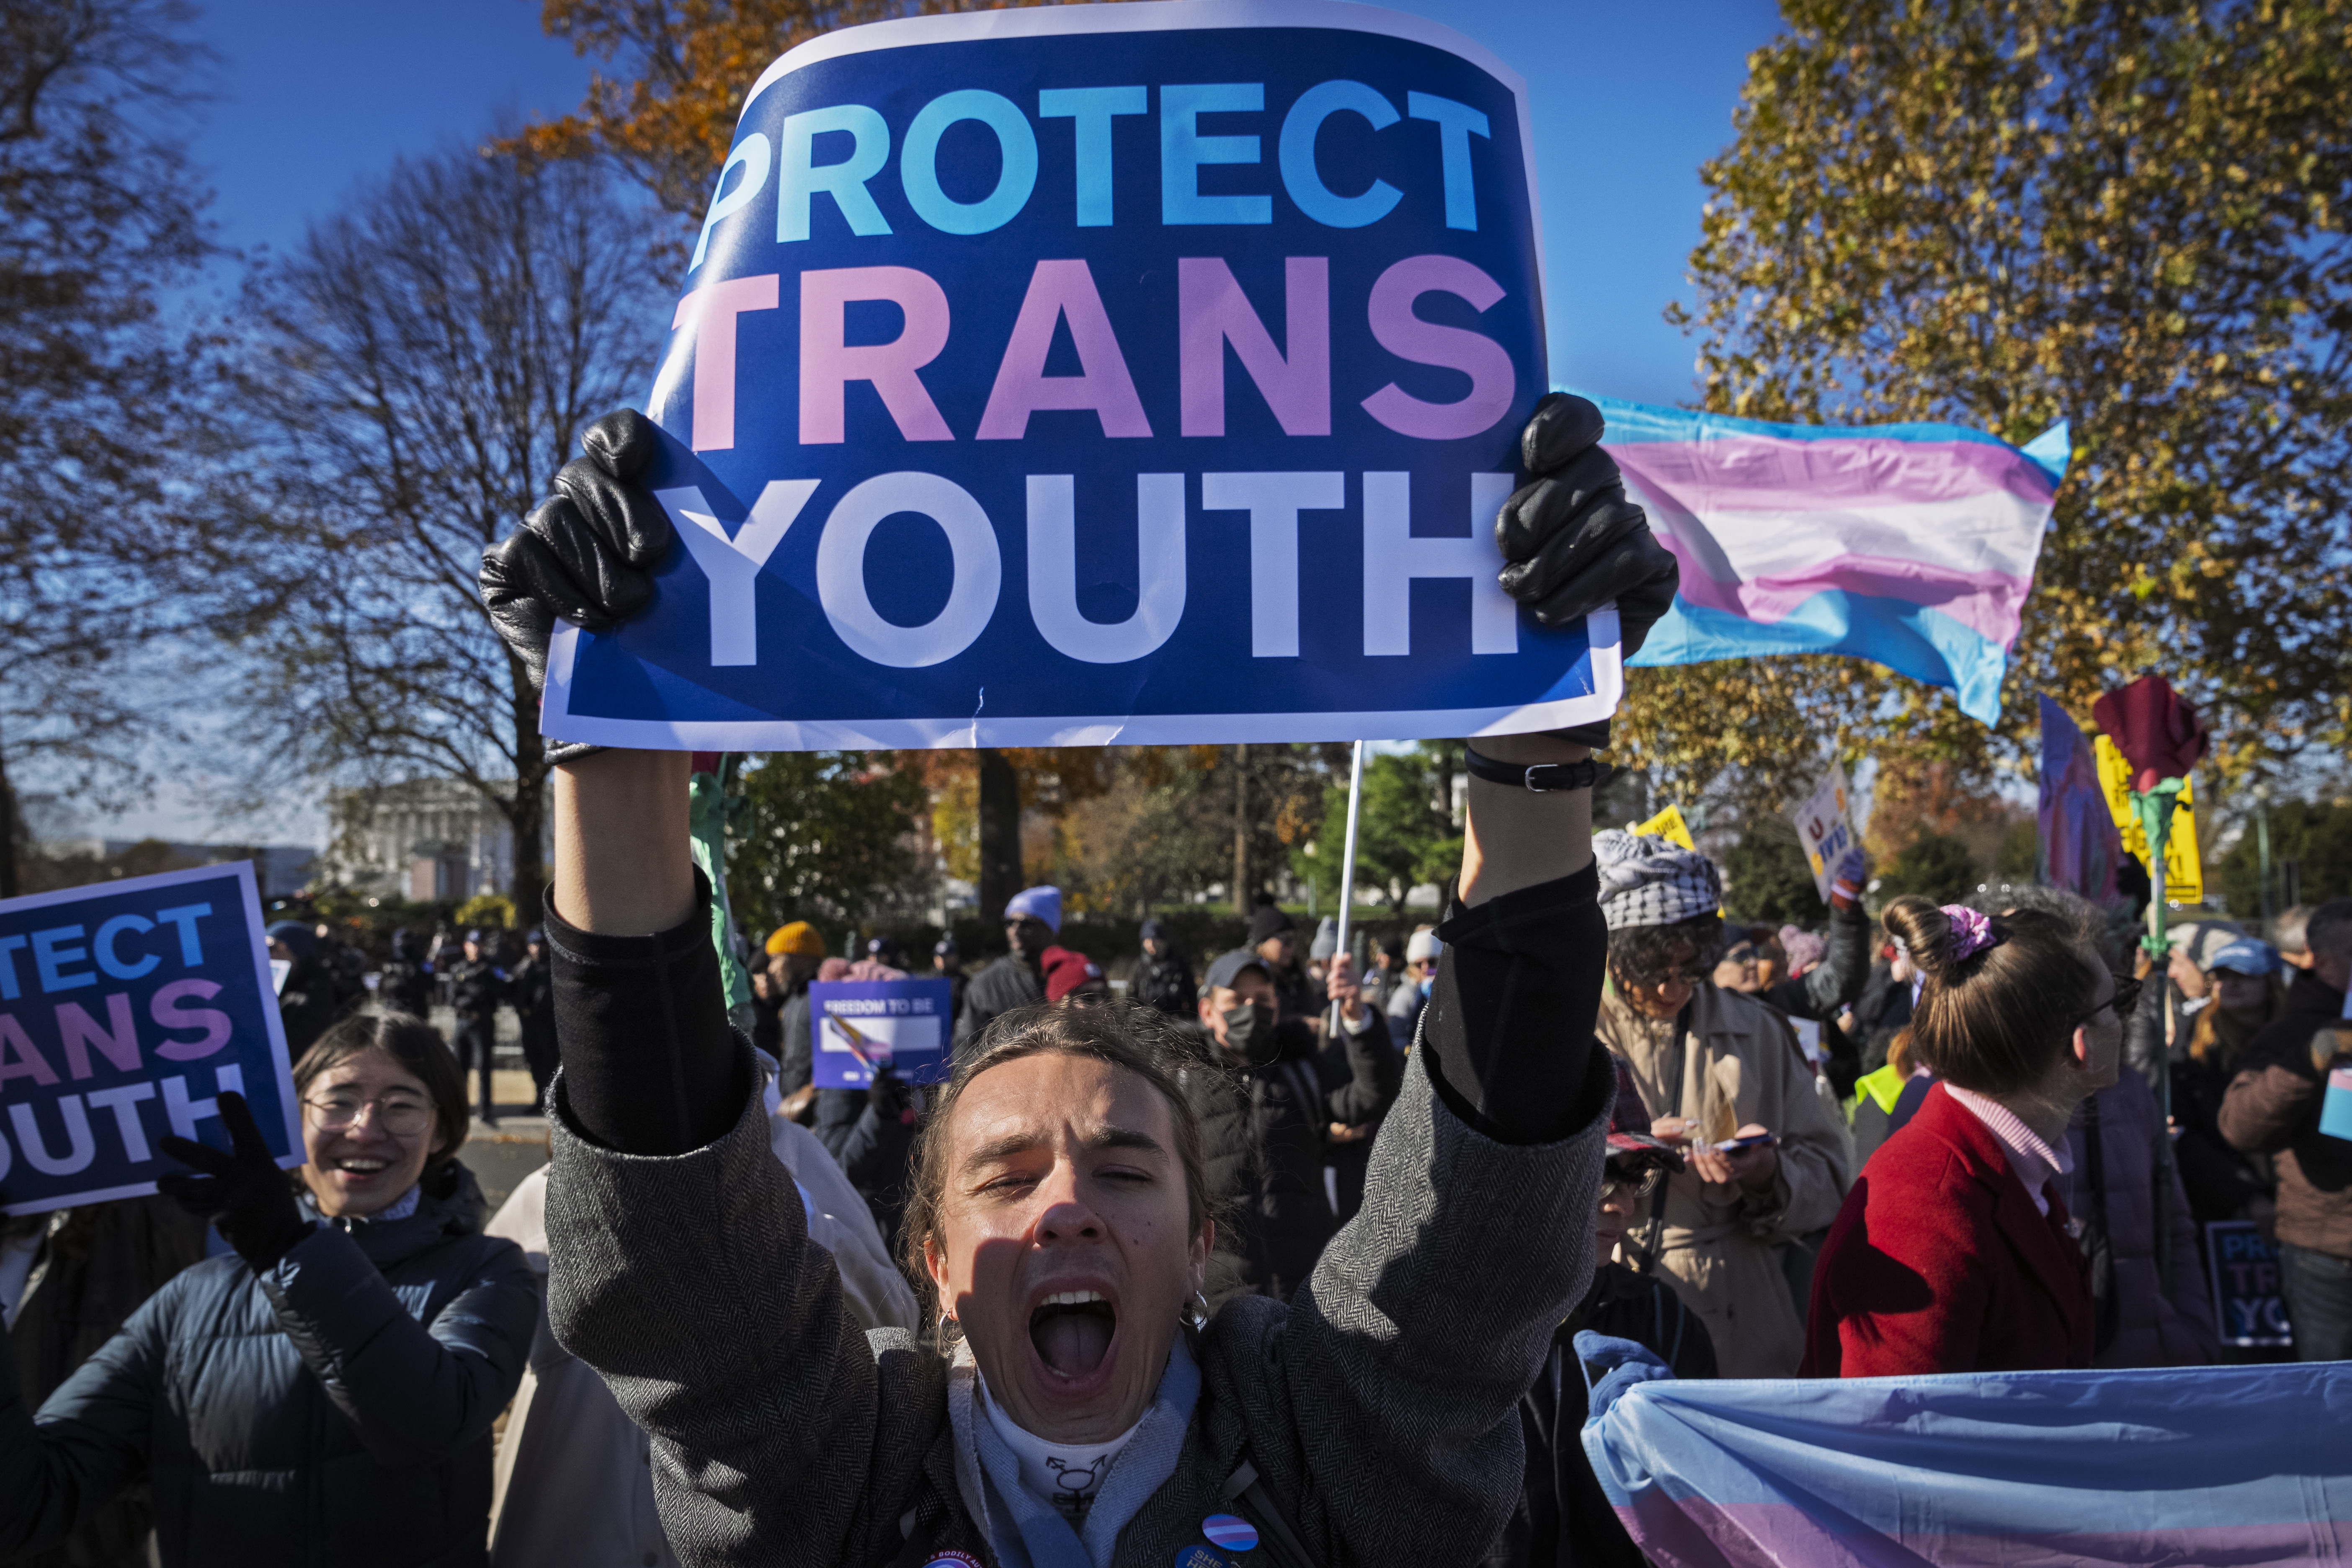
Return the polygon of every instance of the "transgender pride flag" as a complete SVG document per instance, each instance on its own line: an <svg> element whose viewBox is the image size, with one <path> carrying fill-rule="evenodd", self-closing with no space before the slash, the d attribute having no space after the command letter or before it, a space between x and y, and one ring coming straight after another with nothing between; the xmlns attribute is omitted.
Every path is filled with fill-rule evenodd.
<svg viewBox="0 0 2352 1568"><path fill-rule="evenodd" d="M2329 1563L2352 1562L2352 1362L2233 1367L1998 1373L1805 1381L1640 1382L1602 1398L1581 1436L1602 1490L1644 1554L1662 1568L2060 1568Z"/></svg>
<svg viewBox="0 0 2352 1568"><path fill-rule="evenodd" d="M1659 667L1782 653L1835 653L1863 657L1919 681L1955 689L1963 711L1989 725L1998 717L2001 679L2070 449L2063 422L2021 449L1979 432L1940 423L1846 427L1769 424L1595 397L1608 422L1604 443L1662 542L1679 558L1682 583L1674 605L1629 664Z"/></svg>

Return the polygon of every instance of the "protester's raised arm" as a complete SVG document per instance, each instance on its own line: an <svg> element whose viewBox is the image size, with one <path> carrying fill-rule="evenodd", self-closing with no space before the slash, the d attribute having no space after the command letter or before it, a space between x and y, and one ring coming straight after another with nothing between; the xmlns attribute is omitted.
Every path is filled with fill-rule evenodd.
<svg viewBox="0 0 2352 1568"><path fill-rule="evenodd" d="M1458 896L1463 907L1473 908L1501 896L1571 875L1592 863L1590 788L1537 791L1491 781L1474 773L1469 779L1464 852ZM1497 763L1517 765L1581 763L1591 756L1591 749L1550 734L1483 737L1469 743L1480 754Z"/></svg>
<svg viewBox="0 0 2352 1568"><path fill-rule="evenodd" d="M562 918L584 932L644 937L677 926L690 914L696 897L688 828L689 754L605 750L558 767L553 774L554 905Z"/></svg>
<svg viewBox="0 0 2352 1568"><path fill-rule="evenodd" d="M730 1032L711 931L710 893L689 857L688 755L614 751L551 741L555 868L545 919L561 1070L554 1093L548 1206L550 1321L560 1343L599 1371L625 1411L667 1456L656 1465L692 1480L666 1493L663 1522L684 1562L883 1563L904 1546L899 1525L944 1413L938 1360L906 1342L871 1346L845 1306L838 1273L811 1239L793 1180L772 1154L751 1050ZM623 410L591 427L587 457L564 468L553 498L484 557L483 602L513 656L538 673L558 619L600 632L651 601L651 572L673 543L662 509L636 483L659 438L643 416Z"/></svg>
<svg viewBox="0 0 2352 1568"><path fill-rule="evenodd" d="M1523 771L1529 764L1582 762L1586 750L1554 736L1474 741L1482 757L1522 770L1517 785L1472 776L1460 902L1437 931L1445 945L1420 1042L1401 1094L1375 1139L1364 1209L1325 1250L1286 1328L1282 1363L1294 1408L1315 1411L1318 1440L1304 1444L1303 1490L1339 1545L1331 1557L1370 1560L1371 1530L1358 1535L1360 1499L1405 1500L1426 1534L1467 1539L1492 1532L1483 1477L1513 1472L1523 1458L1516 1408L1561 1317L1590 1285L1602 1130L1615 1081L1592 1037L1607 936L1597 909L1588 789L1528 790Z"/></svg>
<svg viewBox="0 0 2352 1568"><path fill-rule="evenodd" d="M1583 732L1483 737L1473 742L1458 909L1437 934L1446 945L1423 1029L1435 1084L1446 1106L1481 1133L1511 1142L1560 1140L1592 1120L1613 1090L1592 1044L1607 944L1592 858L1590 777L1579 784L1570 771L1590 755L1581 741L1605 726ZM1631 656L1672 602L1679 577L1675 558L1653 538L1642 508L1631 501L1600 439L1605 431L1601 409L1587 399L1557 392L1541 398L1520 435L1521 467L1529 480L1505 503L1496 525L1503 589L1546 626L1570 625L1606 605L1615 605L1622 654Z"/></svg>
<svg viewBox="0 0 2352 1568"><path fill-rule="evenodd" d="M1363 1125L1383 1115L1397 1098L1402 1077L1402 1056L1392 1042L1385 1016L1362 1003L1360 988L1354 977L1352 955L1343 952L1333 956L1326 984L1334 998L1342 1000L1342 1026L1339 1033L1349 1080L1325 1091L1325 1109L1333 1121L1347 1126ZM1357 1017L1347 1018L1347 1005L1356 1006Z"/></svg>
<svg viewBox="0 0 2352 1568"><path fill-rule="evenodd" d="M1444 1104L1477 1131L1507 1142L1543 1142L1566 1137L1597 1115L1612 1089L1594 1071L1593 1025L1600 1003L1607 936L1597 905L1598 879L1591 857L1590 787L1538 789L1481 776L1475 768L1470 781L1459 903L1437 934L1445 946L1423 1028L1434 1081ZM1486 761L1513 768L1582 763L1589 751L1554 735L1479 738L1472 747Z"/></svg>

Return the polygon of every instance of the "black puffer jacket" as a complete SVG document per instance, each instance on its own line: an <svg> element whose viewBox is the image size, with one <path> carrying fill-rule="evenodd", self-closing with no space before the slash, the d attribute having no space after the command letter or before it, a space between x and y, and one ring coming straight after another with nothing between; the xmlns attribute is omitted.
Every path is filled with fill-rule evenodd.
<svg viewBox="0 0 2352 1568"><path fill-rule="evenodd" d="M1325 1130L1332 1121L1352 1125L1378 1120L1396 1099L1402 1076L1402 1058L1388 1038L1385 1018L1373 1012L1371 1027L1361 1035L1345 1034L1350 1081L1326 1092L1318 1075L1316 1034L1303 1020L1288 1019L1276 1026L1275 1059L1267 1066L1235 1070L1221 1061L1213 1037L1198 1031L1203 1069L1186 1082L1202 1131L1209 1186L1227 1202L1208 1292L1213 1310L1235 1294L1265 1294L1286 1301L1307 1278L1339 1224L1325 1194Z"/></svg>
<svg viewBox="0 0 2352 1568"><path fill-rule="evenodd" d="M0 1357L0 1562L62 1537L79 1518L143 1479L151 1489L163 1563L192 1568L306 1565L326 1568L449 1568L484 1564L492 1478L491 1425L520 1384L540 1310L537 1280L515 1244L482 1236L480 1190L459 1166L453 1192L399 1221L320 1228L259 1279L236 1256L210 1259L177 1275L34 1414L26 1407L11 1357Z"/></svg>

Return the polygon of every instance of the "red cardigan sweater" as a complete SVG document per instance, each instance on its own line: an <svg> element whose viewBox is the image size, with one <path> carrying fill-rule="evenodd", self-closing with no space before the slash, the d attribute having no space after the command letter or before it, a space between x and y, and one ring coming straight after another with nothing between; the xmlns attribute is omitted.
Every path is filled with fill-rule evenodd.
<svg viewBox="0 0 2352 1568"><path fill-rule="evenodd" d="M2037 1208L1989 1129L1938 1083L1906 1128L1882 1146L1852 1188L1818 1258L1801 1376L1864 1376L2088 1367L2093 1353L2094 1313L2087 1264L2054 1193L2046 1218Z"/></svg>

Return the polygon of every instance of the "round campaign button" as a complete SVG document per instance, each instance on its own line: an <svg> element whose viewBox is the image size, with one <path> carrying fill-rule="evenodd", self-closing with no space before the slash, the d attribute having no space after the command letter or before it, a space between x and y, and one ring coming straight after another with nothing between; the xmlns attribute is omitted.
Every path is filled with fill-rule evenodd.
<svg viewBox="0 0 2352 1568"><path fill-rule="evenodd" d="M950 1550L938 1553L925 1564L923 1568L983 1568L979 1559L972 1555L961 1551Z"/></svg>
<svg viewBox="0 0 2352 1568"><path fill-rule="evenodd" d="M1247 1521L1230 1514L1214 1514L1204 1520L1202 1528L1205 1536L1215 1545L1232 1552L1244 1552L1255 1549L1259 1540L1257 1531Z"/></svg>
<svg viewBox="0 0 2352 1568"><path fill-rule="evenodd" d="M1232 1568L1226 1560L1209 1547L1195 1543L1181 1547L1173 1559L1173 1568Z"/></svg>

